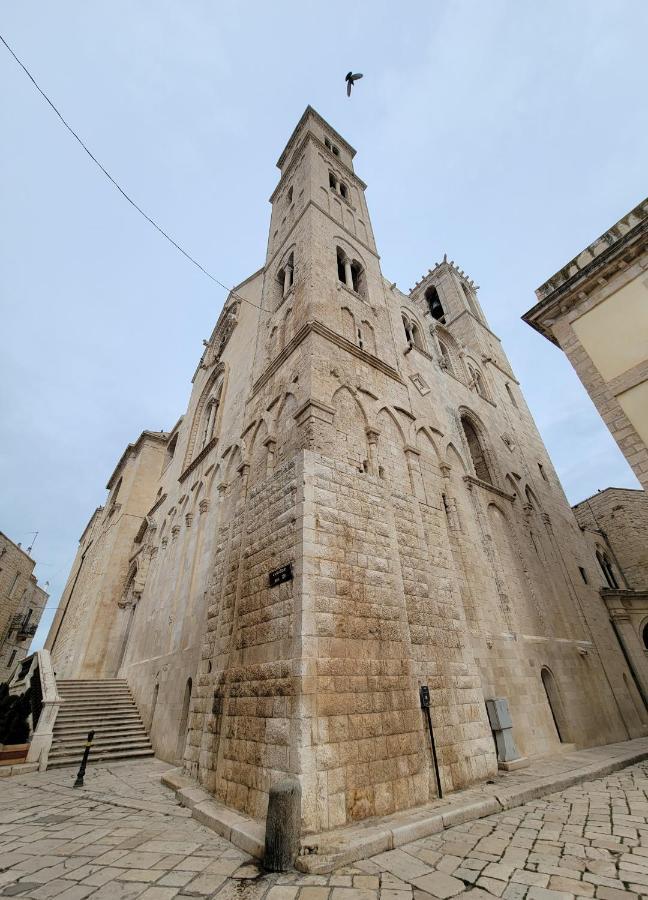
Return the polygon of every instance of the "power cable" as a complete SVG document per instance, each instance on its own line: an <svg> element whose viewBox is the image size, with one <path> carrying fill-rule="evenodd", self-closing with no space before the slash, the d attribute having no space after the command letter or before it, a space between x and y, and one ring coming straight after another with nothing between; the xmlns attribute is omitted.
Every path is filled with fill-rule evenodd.
<svg viewBox="0 0 648 900"><path fill-rule="evenodd" d="M212 274L181 246L149 215L136 203L94 155L81 138L66 120L53 102L37 82L29 70L16 54L0 33L0 40L59 119L95 164L129 204L139 213L171 244L188 260L209 278L234 297L264 312L261 307L236 293Z"/></svg>

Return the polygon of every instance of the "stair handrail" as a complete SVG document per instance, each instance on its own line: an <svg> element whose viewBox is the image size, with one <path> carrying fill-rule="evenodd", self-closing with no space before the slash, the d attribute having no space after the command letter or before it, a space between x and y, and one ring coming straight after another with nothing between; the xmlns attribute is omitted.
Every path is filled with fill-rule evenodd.
<svg viewBox="0 0 648 900"><path fill-rule="evenodd" d="M50 652L45 649L36 651L38 670L42 694L42 709L32 737L27 758L27 763L38 763L39 771L46 771L48 759L53 739L53 728L63 699L58 691L55 674L52 663Z"/></svg>

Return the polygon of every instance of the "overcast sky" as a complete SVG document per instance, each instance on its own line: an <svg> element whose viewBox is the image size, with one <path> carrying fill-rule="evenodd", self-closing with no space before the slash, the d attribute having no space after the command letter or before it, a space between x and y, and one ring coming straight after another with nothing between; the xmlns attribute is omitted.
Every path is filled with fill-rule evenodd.
<svg viewBox="0 0 648 900"><path fill-rule="evenodd" d="M218 2L170 0L25 0L2 6L0 32L101 161L143 207L225 284L235 284L263 265L276 160L308 102L357 148L356 171L369 185L367 197L385 275L407 291L446 251L480 286L480 301L511 361L572 503L608 485L637 487L636 481L562 353L519 320L534 302L534 289L645 196L648 149L646 86L647 0L426 0L422 2ZM0 530L26 547L36 529L37 576L50 584L51 598L34 646L42 644L87 519L105 497L104 485L127 443L145 429L169 429L185 409L192 373L224 300L224 293L167 244L119 195L73 140L4 48L0 46L0 289L2 302L0 336ZM347 101L342 78L350 68L366 74Z"/></svg>

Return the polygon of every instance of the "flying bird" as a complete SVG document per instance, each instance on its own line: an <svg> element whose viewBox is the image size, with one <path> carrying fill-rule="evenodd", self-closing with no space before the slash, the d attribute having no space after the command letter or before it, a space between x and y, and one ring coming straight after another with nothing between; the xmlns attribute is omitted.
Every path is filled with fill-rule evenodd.
<svg viewBox="0 0 648 900"><path fill-rule="evenodd" d="M347 96L350 97L351 93L352 87L355 82L363 77L363 73L354 73L350 71L346 74L345 80L347 83Z"/></svg>

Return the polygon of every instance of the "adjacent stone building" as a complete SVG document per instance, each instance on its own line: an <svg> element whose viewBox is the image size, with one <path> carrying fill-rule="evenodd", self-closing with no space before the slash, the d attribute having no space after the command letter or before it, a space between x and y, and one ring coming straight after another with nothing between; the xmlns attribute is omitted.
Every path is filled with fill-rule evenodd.
<svg viewBox="0 0 648 900"><path fill-rule="evenodd" d="M578 522L591 547L597 566L582 574L584 578L593 578L601 583L601 594L630 666L631 670L644 701L648 703L648 497L645 491L621 488L607 488L573 507Z"/></svg>
<svg viewBox="0 0 648 900"><path fill-rule="evenodd" d="M648 200L647 198L536 290L539 302L522 317L526 322L563 349L644 489L648 489Z"/></svg>
<svg viewBox="0 0 648 900"><path fill-rule="evenodd" d="M302 781L302 828L309 833L420 804L437 795L437 779L418 688L428 686L441 785L447 793L486 779L498 769L484 699L508 697L519 752L531 756L647 734L648 726L641 697L596 584L585 582L578 571L596 565L593 550L574 517L506 357L478 302L476 284L445 256L406 294L382 275L365 197L365 185L354 171L354 149L309 106L280 157L265 264L231 292L196 368L188 410L169 433L146 432L125 452L109 482L110 496L86 529L48 641L59 677L127 678L161 758L179 761L226 805L263 818L270 785L289 772Z"/></svg>
<svg viewBox="0 0 648 900"><path fill-rule="evenodd" d="M0 683L7 681L18 663L27 655L31 641L36 631L49 595L39 586L33 572L36 563L21 546L13 542L0 531Z"/></svg>

